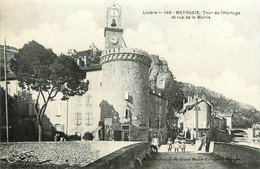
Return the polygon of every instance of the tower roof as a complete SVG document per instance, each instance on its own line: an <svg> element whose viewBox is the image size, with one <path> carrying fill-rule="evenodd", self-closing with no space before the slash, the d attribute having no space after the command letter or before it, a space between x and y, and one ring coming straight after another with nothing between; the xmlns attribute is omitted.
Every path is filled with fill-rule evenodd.
<svg viewBox="0 0 260 169"><path fill-rule="evenodd" d="M114 4L111 4L107 6L106 21L106 27L121 28L122 24L121 18L122 10L120 5L116 4L112 3Z"/></svg>

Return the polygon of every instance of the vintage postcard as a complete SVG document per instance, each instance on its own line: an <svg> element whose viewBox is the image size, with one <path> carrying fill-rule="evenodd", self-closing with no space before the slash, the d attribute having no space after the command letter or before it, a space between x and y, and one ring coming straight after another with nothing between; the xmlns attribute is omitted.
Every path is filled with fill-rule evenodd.
<svg viewBox="0 0 260 169"><path fill-rule="evenodd" d="M256 0L243 1L239 0L220 1L208 0L141 0L22 0L0 0L0 105L0 168L143 168L258 168L260 164L260 48L260 2Z"/></svg>

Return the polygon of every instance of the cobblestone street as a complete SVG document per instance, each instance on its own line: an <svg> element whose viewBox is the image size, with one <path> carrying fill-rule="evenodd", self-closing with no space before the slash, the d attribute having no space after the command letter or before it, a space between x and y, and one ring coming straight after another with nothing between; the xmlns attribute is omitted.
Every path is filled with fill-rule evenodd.
<svg viewBox="0 0 260 169"><path fill-rule="evenodd" d="M173 149L173 152L167 152L167 145L163 145L159 150L159 154L154 154L153 153L152 158L144 160L143 163L143 167L141 168L153 168L153 169L157 168L164 169L168 168L181 169L213 169L243 169L243 167L233 163L230 160L224 159L211 153L199 152L195 151L195 146L187 145L187 150L185 153L179 152L175 153Z"/></svg>

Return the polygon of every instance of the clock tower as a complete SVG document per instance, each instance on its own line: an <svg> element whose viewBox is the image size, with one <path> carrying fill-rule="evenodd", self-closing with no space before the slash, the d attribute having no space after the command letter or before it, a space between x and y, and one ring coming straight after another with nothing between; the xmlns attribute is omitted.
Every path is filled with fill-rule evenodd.
<svg viewBox="0 0 260 169"><path fill-rule="evenodd" d="M106 26L104 31L105 41L105 49L106 49L122 48L126 46L123 39L123 29L121 26L121 7L118 5L114 4L107 6L106 22Z"/></svg>
<svg viewBox="0 0 260 169"><path fill-rule="evenodd" d="M123 29L121 26L121 6L113 4L107 7L106 26L104 31L105 41L105 48L100 57L100 63L102 66L102 82L101 97L102 101L100 105L101 111L100 120L105 123L105 136L109 139L114 138L114 140L148 140L149 133L147 108L150 100L149 93L149 69L151 62L151 60L148 53L142 50L135 48L127 48L123 38ZM107 124L106 122L109 118L112 124Z"/></svg>

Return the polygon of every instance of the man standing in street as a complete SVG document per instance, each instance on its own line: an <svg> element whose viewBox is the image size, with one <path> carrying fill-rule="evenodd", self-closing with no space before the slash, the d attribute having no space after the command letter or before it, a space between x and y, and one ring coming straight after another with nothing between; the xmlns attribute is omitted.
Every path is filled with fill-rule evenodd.
<svg viewBox="0 0 260 169"><path fill-rule="evenodd" d="M205 144L206 140L205 135L203 134L201 139L201 143L198 150L199 152Z"/></svg>
<svg viewBox="0 0 260 169"><path fill-rule="evenodd" d="M210 142L210 135L208 133L206 136L206 147L205 148L206 152L209 152Z"/></svg>

